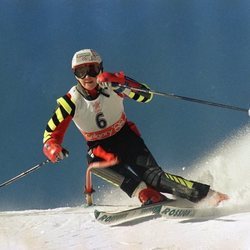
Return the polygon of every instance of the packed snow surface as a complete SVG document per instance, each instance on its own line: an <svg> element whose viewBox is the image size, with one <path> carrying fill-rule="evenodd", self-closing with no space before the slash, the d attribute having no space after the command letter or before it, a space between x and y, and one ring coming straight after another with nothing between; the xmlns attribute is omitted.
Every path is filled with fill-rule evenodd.
<svg viewBox="0 0 250 250"><path fill-rule="evenodd" d="M69 207L46 210L0 212L0 250L33 249L37 250L58 249L81 249L85 250L92 249L149 249L154 250L165 249L178 250L187 249L236 250L250 250L250 244L250 131L248 127L243 129L236 135L221 144L213 152L209 153L192 166L184 169L182 176L208 183L215 189L227 193L231 199L220 205L220 213L210 217L196 218L183 220L159 218L150 220L140 220L116 226L107 226L96 222L93 214L94 208L99 208L103 210L117 210L138 204L137 200L129 199L118 190L107 193L103 199L98 199L96 207Z"/></svg>

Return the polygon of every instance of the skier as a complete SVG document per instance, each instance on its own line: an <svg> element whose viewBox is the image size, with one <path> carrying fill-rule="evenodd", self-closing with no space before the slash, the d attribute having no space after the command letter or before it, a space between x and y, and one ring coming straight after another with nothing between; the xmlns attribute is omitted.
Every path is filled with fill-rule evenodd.
<svg viewBox="0 0 250 250"><path fill-rule="evenodd" d="M89 166L95 164L98 166L104 164L110 166L106 168L93 168L92 172L96 175L120 187L130 197L138 197L142 204L147 204L160 202L168 199L161 193L169 193L181 198L185 198L193 202L198 202L207 197L213 197L215 203L228 199L227 195L211 190L209 185L204 184L186 179L180 176L164 172L158 164L145 144L135 124L127 119L124 109L123 102L124 98L130 98L138 102L145 103L151 101L153 94L127 88L129 87L144 90L148 90L147 86L132 79L121 73L115 73L103 72L103 63L99 54L95 51L91 49L84 49L75 53L72 60L72 70L78 83L70 89L68 93L57 100L58 105L45 130L43 142L44 142L43 151L47 158L54 163L64 158L67 154L67 150L62 147L64 135L72 119L75 124L87 141L88 149L87 159Z"/></svg>

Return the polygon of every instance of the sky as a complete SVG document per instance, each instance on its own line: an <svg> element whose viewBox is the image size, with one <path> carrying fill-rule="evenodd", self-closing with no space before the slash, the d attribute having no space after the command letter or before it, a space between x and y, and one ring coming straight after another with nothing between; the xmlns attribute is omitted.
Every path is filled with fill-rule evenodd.
<svg viewBox="0 0 250 250"><path fill-rule="evenodd" d="M246 0L234 1L212 0L208 1L162 0L135 0L131 1L117 0L70 0L44 1L0 0L0 81L1 101L0 114L1 118L0 143L0 182L3 182L45 160L42 150L42 140L45 127L56 105L56 99L63 95L76 83L70 67L73 54L82 48L93 48L102 55L105 71L115 72L124 71L126 75L149 85L153 90L171 93L233 105L248 109L250 92L250 2ZM162 168L173 173L181 173L185 177L186 173L183 169L191 171L201 159L205 157L219 145L249 125L249 117L244 113L155 96L150 104L138 104L129 99L125 102L127 117L137 123L146 143ZM0 210L41 209L80 205L84 202L83 189L85 184L86 148L84 140L72 123L67 133L63 145L70 151L70 157L58 164L48 164L37 171L0 190ZM94 183L97 197L102 197L106 190L112 187L108 184L94 177ZM249 143L243 150L249 155L250 150ZM223 183L228 179L221 179Z"/></svg>

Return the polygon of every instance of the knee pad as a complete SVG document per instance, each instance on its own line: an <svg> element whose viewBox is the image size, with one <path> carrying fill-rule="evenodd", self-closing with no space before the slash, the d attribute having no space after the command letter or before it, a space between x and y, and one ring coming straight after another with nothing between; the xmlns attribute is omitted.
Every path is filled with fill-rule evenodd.
<svg viewBox="0 0 250 250"><path fill-rule="evenodd" d="M162 178L162 174L164 173L162 169L159 167L151 167L149 168L144 172L143 177L143 181L144 181L149 185L157 189L160 184L161 178Z"/></svg>

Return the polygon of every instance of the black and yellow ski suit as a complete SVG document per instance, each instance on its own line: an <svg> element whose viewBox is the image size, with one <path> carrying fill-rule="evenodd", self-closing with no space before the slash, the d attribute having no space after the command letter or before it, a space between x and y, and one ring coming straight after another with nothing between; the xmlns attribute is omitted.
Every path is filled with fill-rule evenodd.
<svg viewBox="0 0 250 250"><path fill-rule="evenodd" d="M52 139L61 145L64 134L71 120L73 120L77 127L82 133L86 140L89 150L87 155L88 163L104 160L94 155L93 150L100 145L105 152L114 154L119 159L119 163L111 167L99 169L93 169L92 172L98 176L119 187L131 197L139 184L143 181L149 186L160 192L169 193L182 198L185 198L193 202L198 202L207 195L210 187L208 185L186 179L182 177L163 171L154 158L141 137L134 123L128 121L124 112L123 105L123 101L124 97L128 97L142 103L148 103L152 98L152 94L120 87L97 88L99 93L96 99L92 99L79 83L64 96L57 100L58 106L48 123L44 135L44 143ZM126 77L126 84L135 86L140 89L148 89L146 86Z"/></svg>

